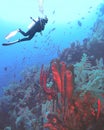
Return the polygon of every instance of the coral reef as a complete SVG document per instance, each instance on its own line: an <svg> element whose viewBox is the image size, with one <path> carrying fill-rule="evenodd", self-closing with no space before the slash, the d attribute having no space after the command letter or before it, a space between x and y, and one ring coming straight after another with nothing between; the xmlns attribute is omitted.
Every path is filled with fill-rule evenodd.
<svg viewBox="0 0 104 130"><path fill-rule="evenodd" d="M83 44L81 44L77 41L72 43L70 47L65 49L60 55L57 59L53 59L48 67L46 67L43 65L39 68L35 67L31 67L26 70L22 72L23 81L15 83L10 84L6 89L3 96L0 100L0 130L99 130L104 130L104 71L104 42L103 37L104 33L102 34L104 28L100 26L103 21L98 21L95 25L93 29L95 30L91 37L92 38L86 38L83 40Z"/></svg>
<svg viewBox="0 0 104 130"><path fill-rule="evenodd" d="M100 60L96 60L96 66L92 66L86 54L83 54L81 61L81 62L75 64L75 71L74 71L76 76L75 80L76 86L77 88L82 90L85 91L101 92L103 92L104 90L104 84L103 86L104 82L104 63L102 57Z"/></svg>
<svg viewBox="0 0 104 130"><path fill-rule="evenodd" d="M49 68L45 68L42 64L38 80L33 80L35 75L30 70L28 74L32 75L28 82L27 77L23 82L11 84L5 92L5 95L3 99L1 99L0 110L1 115L0 116L0 130L6 129L25 130L59 130L57 129L64 130L99 130L97 129L103 130L104 128L103 124L104 120L104 103L103 99L104 93L100 90L104 91L104 86L100 86L104 84L104 76L103 71L104 65L102 59L97 61L96 67L91 65L86 54L83 54L81 61L73 66L69 66L63 62L57 59L52 60Z"/></svg>
<svg viewBox="0 0 104 130"><path fill-rule="evenodd" d="M83 42L81 44L79 41L75 41L71 43L70 42L70 47L63 50L63 52L59 55L59 59L62 61L66 62L68 64L75 64L76 62L80 62L81 56L82 58L83 53L86 53L88 57L89 61L90 59L91 64L95 65L96 63L96 59L98 59L98 60L102 57L104 60L104 53L103 55L104 51L104 27L102 26L104 23L104 16L103 16L99 18L98 18L92 29L92 33L91 36L84 39L83 38Z"/></svg>

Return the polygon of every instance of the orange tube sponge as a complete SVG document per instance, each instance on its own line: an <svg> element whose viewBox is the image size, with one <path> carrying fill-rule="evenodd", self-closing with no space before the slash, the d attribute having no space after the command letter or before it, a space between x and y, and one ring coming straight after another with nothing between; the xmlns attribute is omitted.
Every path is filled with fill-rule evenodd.
<svg viewBox="0 0 104 130"><path fill-rule="evenodd" d="M55 62L53 62L52 65L51 69L52 69L53 78L57 86L60 93L62 92L61 87L62 89L61 85L61 81L60 74L59 73Z"/></svg>
<svg viewBox="0 0 104 130"><path fill-rule="evenodd" d="M66 75L66 95L68 99L69 102L71 97L72 97L73 89L73 81L72 72L68 70L67 69L65 73Z"/></svg>

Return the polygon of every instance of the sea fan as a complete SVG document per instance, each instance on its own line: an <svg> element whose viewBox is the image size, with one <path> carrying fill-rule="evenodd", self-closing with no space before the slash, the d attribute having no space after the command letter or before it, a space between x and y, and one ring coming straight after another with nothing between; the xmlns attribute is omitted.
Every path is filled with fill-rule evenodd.
<svg viewBox="0 0 104 130"><path fill-rule="evenodd" d="M90 62L89 62L87 54L84 53L80 62L75 64L74 66L75 68L75 85L78 87L82 88L83 84L84 86L88 80L88 74L89 76L92 68Z"/></svg>
<svg viewBox="0 0 104 130"><path fill-rule="evenodd" d="M81 62L75 64L75 75L76 75L75 79L75 83L78 90L83 90L84 92L88 91L97 92L102 92L102 91L104 88L104 66L102 57L100 60L97 60L96 66L91 66L90 61L89 63L88 58L86 54L83 54L81 61Z"/></svg>

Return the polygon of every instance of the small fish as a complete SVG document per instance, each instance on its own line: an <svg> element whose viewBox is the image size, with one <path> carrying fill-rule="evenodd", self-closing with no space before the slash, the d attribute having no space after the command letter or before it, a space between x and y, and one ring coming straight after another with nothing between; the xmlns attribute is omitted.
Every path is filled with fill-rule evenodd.
<svg viewBox="0 0 104 130"><path fill-rule="evenodd" d="M82 26L82 23L79 21L77 22L79 26Z"/></svg>
<svg viewBox="0 0 104 130"><path fill-rule="evenodd" d="M67 24L71 24L70 20Z"/></svg>
<svg viewBox="0 0 104 130"><path fill-rule="evenodd" d="M20 78L19 82L21 83L22 81Z"/></svg>
<svg viewBox="0 0 104 130"><path fill-rule="evenodd" d="M53 14L55 14L55 10L54 9Z"/></svg>
<svg viewBox="0 0 104 130"><path fill-rule="evenodd" d="M4 71L7 71L9 69L6 67L4 67Z"/></svg>
<svg viewBox="0 0 104 130"><path fill-rule="evenodd" d="M80 18L83 19L85 19L85 17Z"/></svg>
<svg viewBox="0 0 104 130"><path fill-rule="evenodd" d="M23 57L22 61L23 59L23 62L26 58L27 57Z"/></svg>
<svg viewBox="0 0 104 130"><path fill-rule="evenodd" d="M35 46L32 48L39 49L37 48L39 47Z"/></svg>
<svg viewBox="0 0 104 130"><path fill-rule="evenodd" d="M54 32L56 28L52 28L49 32L48 34L50 34L53 30Z"/></svg>
<svg viewBox="0 0 104 130"><path fill-rule="evenodd" d="M53 25L55 23L55 19L52 23Z"/></svg>
<svg viewBox="0 0 104 130"><path fill-rule="evenodd" d="M91 6L88 8L91 9L93 7Z"/></svg>

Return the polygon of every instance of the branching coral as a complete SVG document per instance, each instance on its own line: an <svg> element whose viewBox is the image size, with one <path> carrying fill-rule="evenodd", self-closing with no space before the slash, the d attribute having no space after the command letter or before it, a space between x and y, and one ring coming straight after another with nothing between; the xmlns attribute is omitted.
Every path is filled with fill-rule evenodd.
<svg viewBox="0 0 104 130"><path fill-rule="evenodd" d="M104 88L104 71L103 66L104 68L103 60L99 60L99 62L97 59L97 65L95 66L91 66L91 65L86 54L84 54L82 58L81 62L75 64L75 73L76 77L75 79L75 83L77 87L77 89L80 89L86 91L90 91L99 92L97 91L101 92Z"/></svg>

